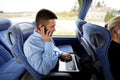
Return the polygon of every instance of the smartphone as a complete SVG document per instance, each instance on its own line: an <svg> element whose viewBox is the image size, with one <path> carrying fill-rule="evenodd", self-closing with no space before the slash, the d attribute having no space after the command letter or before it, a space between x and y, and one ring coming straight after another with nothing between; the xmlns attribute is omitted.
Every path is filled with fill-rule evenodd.
<svg viewBox="0 0 120 80"><path fill-rule="evenodd" d="M42 27L44 27L44 32L46 35L47 30L45 26L43 24Z"/></svg>
<svg viewBox="0 0 120 80"><path fill-rule="evenodd" d="M46 35L47 30L45 26L45 25L40 26L42 27L44 27L44 32ZM40 27L38 28L40 31Z"/></svg>

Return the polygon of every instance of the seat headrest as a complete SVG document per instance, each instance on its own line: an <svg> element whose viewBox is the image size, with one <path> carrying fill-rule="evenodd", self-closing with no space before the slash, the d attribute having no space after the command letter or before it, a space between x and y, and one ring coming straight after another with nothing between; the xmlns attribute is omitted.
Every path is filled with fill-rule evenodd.
<svg viewBox="0 0 120 80"><path fill-rule="evenodd" d="M23 43L33 32L35 28L35 27L32 23L28 22L23 22L16 24L9 28L8 31L8 37L10 40L11 41L13 42L10 42L11 44L15 42L13 41L20 39L21 41L19 42ZM9 38L11 37L12 39ZM22 40L23 40L23 41L22 42Z"/></svg>
<svg viewBox="0 0 120 80"><path fill-rule="evenodd" d="M27 22L24 22L20 23L14 26L17 27L21 30L21 31L23 35L23 39L25 39L29 37L30 35L31 34L32 34L35 28L35 26L31 23Z"/></svg>
<svg viewBox="0 0 120 80"><path fill-rule="evenodd" d="M111 35L109 31L105 28L101 26L89 23L85 23L87 24L83 25L83 33L84 31L83 36L88 39L89 42L93 47L98 48L106 47L107 43L110 43L111 39Z"/></svg>
<svg viewBox="0 0 120 80"><path fill-rule="evenodd" d="M7 30L11 25L11 21L5 18L0 18L0 31L5 30Z"/></svg>

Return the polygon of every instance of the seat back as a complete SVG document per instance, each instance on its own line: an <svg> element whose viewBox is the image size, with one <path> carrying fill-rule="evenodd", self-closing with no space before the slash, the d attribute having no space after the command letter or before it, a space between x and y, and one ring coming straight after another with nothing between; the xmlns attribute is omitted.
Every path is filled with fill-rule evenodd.
<svg viewBox="0 0 120 80"><path fill-rule="evenodd" d="M30 64L28 63L27 59L24 54L23 50L23 46L24 42L30 35L31 34L33 33L35 27L34 27L32 23L26 22L22 22L17 24L16 24L9 28L8 31L8 35L9 41L11 45L11 49L15 55L19 58L19 61L20 59L22 63L23 63L25 67L31 74L34 78L36 80L40 80L40 74L32 68Z"/></svg>
<svg viewBox="0 0 120 80"><path fill-rule="evenodd" d="M0 65L1 65L5 63L11 59L12 57L13 56L9 54L11 53L7 52L10 51L9 46L8 40L7 37L7 31L8 29L11 25L11 21L5 18L0 18Z"/></svg>
<svg viewBox="0 0 120 80"><path fill-rule="evenodd" d="M10 20L5 18L0 18L0 42L3 47L10 52L10 47L7 36L7 31L8 29L12 24Z"/></svg>
<svg viewBox="0 0 120 80"><path fill-rule="evenodd" d="M111 73L110 68L108 57L108 49L111 42L111 35L109 31L105 28L98 25L93 24L89 23L85 23L87 24L83 25L83 32L82 43L84 47L90 55L93 55L94 59L93 61L97 60L95 58L95 54L96 56L99 60L99 61L101 64L102 71L104 75L105 79L106 80L114 80L114 79Z"/></svg>

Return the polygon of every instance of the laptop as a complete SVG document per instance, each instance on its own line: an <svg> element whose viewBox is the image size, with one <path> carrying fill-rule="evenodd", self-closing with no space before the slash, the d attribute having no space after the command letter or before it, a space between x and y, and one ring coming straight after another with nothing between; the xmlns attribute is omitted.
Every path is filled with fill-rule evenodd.
<svg viewBox="0 0 120 80"><path fill-rule="evenodd" d="M59 60L59 72L79 72L78 65L77 67L77 62L75 54L71 54L72 56L72 60L68 62L63 61Z"/></svg>

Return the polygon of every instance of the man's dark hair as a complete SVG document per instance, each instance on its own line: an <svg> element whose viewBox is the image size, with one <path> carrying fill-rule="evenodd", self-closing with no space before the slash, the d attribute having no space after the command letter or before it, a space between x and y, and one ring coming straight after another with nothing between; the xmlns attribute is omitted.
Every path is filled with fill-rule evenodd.
<svg viewBox="0 0 120 80"><path fill-rule="evenodd" d="M47 21L48 20L53 19L57 19L57 18L56 14L49 10L45 9L41 9L40 12L39 10L36 16L36 21L35 19L36 23L36 25L37 27L40 21L43 23Z"/></svg>

